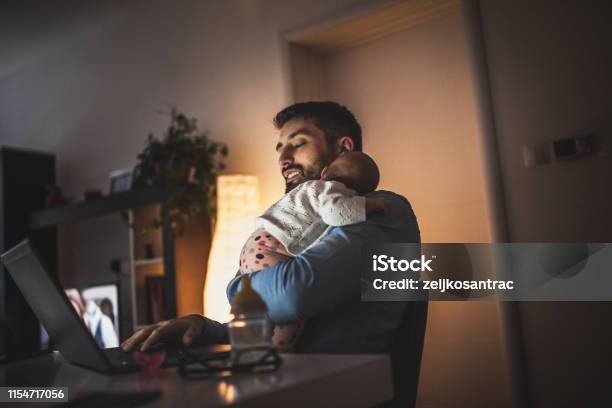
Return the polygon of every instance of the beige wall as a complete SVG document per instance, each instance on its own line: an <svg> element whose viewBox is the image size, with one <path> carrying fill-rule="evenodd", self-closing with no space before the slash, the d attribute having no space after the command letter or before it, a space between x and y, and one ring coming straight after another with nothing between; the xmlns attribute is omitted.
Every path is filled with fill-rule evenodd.
<svg viewBox="0 0 612 408"><path fill-rule="evenodd" d="M483 183L477 140L477 127L461 23L458 14L436 20L328 58L325 67L328 98L347 104L363 125L364 148L377 162L381 171L381 182L379 188L397 192L409 198L417 215L424 242L488 242L488 228L485 213Z"/></svg>
<svg viewBox="0 0 612 408"><path fill-rule="evenodd" d="M592 132L610 147L612 140L612 49L609 42L612 37L612 2L605 0L578 1L556 0L523 1L507 0L503 1L481 1L495 113L511 240L521 242L612 242L612 157L598 154L587 159L555 163L526 170L522 165L520 149L523 144L536 143ZM576 303L549 302L545 303L521 303L520 307L527 371L524 375L528 383L532 407L597 407L612 406L612 394L609 383L612 373L612 327L609 322L612 311L612 303Z"/></svg>
<svg viewBox="0 0 612 408"><path fill-rule="evenodd" d="M612 86L612 53L608 39L612 38L612 27L609 23L612 12L612 3L608 1L541 0L537 1L482 1L485 34L494 104L511 239L515 241L572 242L581 241L609 241L612 237L612 218L609 211L612 201L612 191L609 187L612 170L612 155L596 155L587 159L555 163L531 169L522 166L521 145L542 142L589 133L605 138L609 147L612 142L612 106L610 102L610 93Z"/></svg>
<svg viewBox="0 0 612 408"><path fill-rule="evenodd" d="M489 242L474 99L461 17L454 14L325 58L324 68L327 97L345 104L354 112L362 124L364 133L364 150L375 158L381 169L381 188L398 192L410 200L416 213L424 242ZM497 308L495 303L431 302L418 397L418 407L509 406L509 391L503 357Z"/></svg>

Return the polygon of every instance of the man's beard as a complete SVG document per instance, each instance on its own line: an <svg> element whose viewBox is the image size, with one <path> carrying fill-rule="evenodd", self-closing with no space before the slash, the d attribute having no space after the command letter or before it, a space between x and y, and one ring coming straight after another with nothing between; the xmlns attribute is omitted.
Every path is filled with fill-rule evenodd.
<svg viewBox="0 0 612 408"><path fill-rule="evenodd" d="M323 169L331 163L335 158L331 144L329 144L325 152L319 157L322 159L315 163L306 170L302 165L293 163L286 166L283 170L283 172L289 169L294 169L300 172L301 177L296 181L290 182L285 179L286 186L285 193L288 193L296 187L304 182L312 180L319 180Z"/></svg>
<svg viewBox="0 0 612 408"><path fill-rule="evenodd" d="M320 179L321 172L324 166L323 166L318 170L313 169L305 170L302 166L297 164L293 164L286 167L284 170L293 169L297 170L300 173L301 177L299 177L297 181L285 181L286 184L285 193L289 192L299 185L306 181L312 180L316 180Z"/></svg>

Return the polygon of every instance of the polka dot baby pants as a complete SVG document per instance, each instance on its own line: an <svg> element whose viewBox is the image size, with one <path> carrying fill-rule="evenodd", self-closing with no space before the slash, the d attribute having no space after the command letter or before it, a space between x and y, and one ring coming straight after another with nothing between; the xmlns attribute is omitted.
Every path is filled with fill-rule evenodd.
<svg viewBox="0 0 612 408"><path fill-rule="evenodd" d="M262 228L259 228L253 233L246 242L241 251L239 264L241 274L255 272L273 265L284 262L292 258L283 245L277 239ZM283 352L289 352L293 351L299 335L303 328L303 322L300 322L292 324L276 325L272 339L273 346Z"/></svg>

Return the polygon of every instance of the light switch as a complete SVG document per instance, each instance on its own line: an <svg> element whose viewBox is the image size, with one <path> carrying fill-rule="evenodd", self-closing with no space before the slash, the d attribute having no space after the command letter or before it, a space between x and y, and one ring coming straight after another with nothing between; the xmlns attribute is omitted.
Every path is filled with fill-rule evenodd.
<svg viewBox="0 0 612 408"><path fill-rule="evenodd" d="M523 163L526 168L530 168L545 164L550 162L549 151L547 144L535 144L531 145L523 145L522 148Z"/></svg>

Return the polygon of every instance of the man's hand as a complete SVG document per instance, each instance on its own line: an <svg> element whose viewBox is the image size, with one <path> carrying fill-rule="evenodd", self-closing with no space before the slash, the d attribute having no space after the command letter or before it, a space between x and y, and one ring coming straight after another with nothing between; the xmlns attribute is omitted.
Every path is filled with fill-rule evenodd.
<svg viewBox="0 0 612 408"><path fill-rule="evenodd" d="M389 205L388 201L384 198L380 197L366 197L366 214L371 214L375 213L380 212L386 215L389 211Z"/></svg>
<svg viewBox="0 0 612 408"><path fill-rule="evenodd" d="M158 342L163 341L169 342L181 340L185 346L189 346L202 335L205 325L205 319L201 316L196 314L159 322L137 331L131 337L127 339L121 344L121 348L127 352L134 350L141 344L140 351L146 351L153 345Z"/></svg>

